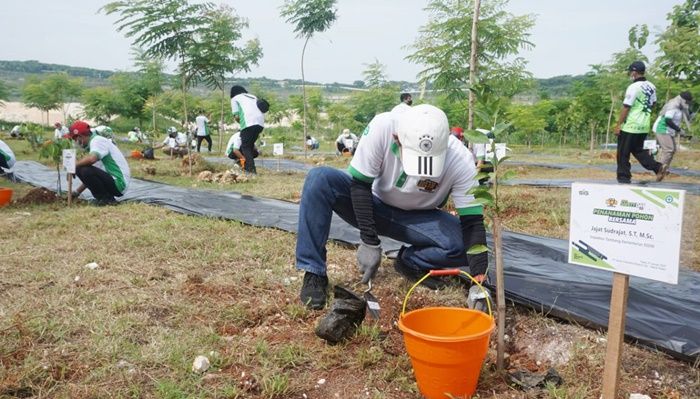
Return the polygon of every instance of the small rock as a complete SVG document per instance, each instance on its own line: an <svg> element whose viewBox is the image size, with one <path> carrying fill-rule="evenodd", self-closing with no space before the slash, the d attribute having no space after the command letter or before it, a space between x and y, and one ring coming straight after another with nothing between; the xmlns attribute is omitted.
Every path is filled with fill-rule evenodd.
<svg viewBox="0 0 700 399"><path fill-rule="evenodd" d="M99 268L99 264L95 262L91 262L87 264L84 267L91 270L95 270L95 269Z"/></svg>
<svg viewBox="0 0 700 399"><path fill-rule="evenodd" d="M76 282L76 283L80 281L80 276L75 276L74 278L74 282Z"/></svg>
<svg viewBox="0 0 700 399"><path fill-rule="evenodd" d="M207 357L203 356L200 355L195 358L192 366L192 370L193 372L202 373L206 372L210 366L210 363Z"/></svg>
<svg viewBox="0 0 700 399"><path fill-rule="evenodd" d="M651 399L651 397L647 395L643 394L636 393L632 393L631 395L630 393L629 399Z"/></svg>
<svg viewBox="0 0 700 399"><path fill-rule="evenodd" d="M324 378L320 379L317 382L318 385L321 385L325 384L326 380L327 379L322 379Z"/></svg>

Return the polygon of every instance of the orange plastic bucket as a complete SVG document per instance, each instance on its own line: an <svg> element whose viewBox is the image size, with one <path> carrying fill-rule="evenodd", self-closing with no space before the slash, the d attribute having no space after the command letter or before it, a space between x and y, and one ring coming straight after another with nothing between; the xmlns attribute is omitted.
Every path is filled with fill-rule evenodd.
<svg viewBox="0 0 700 399"><path fill-rule="evenodd" d="M475 392L481 369L488 350L490 336L495 326L493 317L482 312L470 309L449 307L433 307L420 309L405 313L405 305L409 295L422 279L410 289L404 302L404 310L398 323L399 329L403 332L405 346L410 357L418 387L422 395L427 399L470 398ZM458 274L457 270L452 273L441 274Z"/></svg>
<svg viewBox="0 0 700 399"><path fill-rule="evenodd" d="M9 204L11 200L13 192L13 190L9 188L4 188L0 187L0 208Z"/></svg>

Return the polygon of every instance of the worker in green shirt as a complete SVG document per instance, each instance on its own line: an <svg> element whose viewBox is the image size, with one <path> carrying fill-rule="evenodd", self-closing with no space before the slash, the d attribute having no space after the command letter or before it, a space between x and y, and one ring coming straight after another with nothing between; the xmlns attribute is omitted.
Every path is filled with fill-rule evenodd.
<svg viewBox="0 0 700 399"><path fill-rule="evenodd" d="M640 61L635 61L628 68L630 78L634 82L627 87L623 102L623 106L616 126L614 131L618 138L617 153L617 183L627 184L631 183L631 172L630 155L634 156L644 168L651 170L658 176L664 174L662 164L654 160L651 154L643 148L644 141L651 130L651 111L657 100L655 86L645 78L645 64Z"/></svg>

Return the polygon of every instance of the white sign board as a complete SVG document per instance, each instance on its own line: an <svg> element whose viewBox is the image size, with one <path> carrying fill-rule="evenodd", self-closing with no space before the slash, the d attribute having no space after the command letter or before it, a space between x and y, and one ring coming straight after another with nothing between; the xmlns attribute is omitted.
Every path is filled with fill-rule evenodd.
<svg viewBox="0 0 700 399"><path fill-rule="evenodd" d="M645 140L643 144L643 149L648 150L653 150L657 148L657 144L656 140Z"/></svg>
<svg viewBox="0 0 700 399"><path fill-rule="evenodd" d="M638 186L573 183L571 190L571 209L569 247L569 263L576 264L641 277L673 284L677 284L678 276L684 197L685 191Z"/></svg>
<svg viewBox="0 0 700 399"><path fill-rule="evenodd" d="M62 149L62 161L64 169L67 173L75 174L76 164L76 149Z"/></svg>
<svg viewBox="0 0 700 399"><path fill-rule="evenodd" d="M472 144L477 158L482 158L487 161L493 161L493 154L491 144L483 144ZM496 143L496 154L499 160L506 156L506 143Z"/></svg>
<svg viewBox="0 0 700 399"><path fill-rule="evenodd" d="M283 145L283 143L274 143L273 146L273 155L276 156L282 156L284 152Z"/></svg>

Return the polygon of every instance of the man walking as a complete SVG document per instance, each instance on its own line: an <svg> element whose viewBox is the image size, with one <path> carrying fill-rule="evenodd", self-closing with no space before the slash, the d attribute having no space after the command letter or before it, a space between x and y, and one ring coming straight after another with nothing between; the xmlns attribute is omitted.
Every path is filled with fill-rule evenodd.
<svg viewBox="0 0 700 399"><path fill-rule="evenodd" d="M409 280L417 280L431 269L469 267L472 275L479 281L483 281L487 267L487 253L466 256L466 250L477 244L486 244L486 240L481 205L475 204L467 191L476 185L476 171L471 153L455 138L450 136L447 118L443 111L431 105L423 104L400 113L386 112L374 117L363 135L347 172L328 167L314 168L309 173L303 187L300 208L296 252L296 268L306 271L300 295L301 302L314 310L325 307L328 282L326 271L326 246L333 212L360 230L361 243L357 251L357 260L363 282L367 283L376 273L383 254L379 234L410 244L400 249L394 264L394 269ZM459 218L438 209L451 193ZM424 285L434 289L445 284L438 277L424 280Z"/></svg>
<svg viewBox="0 0 700 399"><path fill-rule="evenodd" d="M122 196L126 192L130 179L130 170L127 162L122 153L111 140L99 135L91 130L89 125L83 121L76 121L70 127L66 137L73 140L88 151L87 155L76 162L76 174L82 183L76 191L78 195L88 188L96 201L97 205L109 205L116 204L116 197Z"/></svg>
<svg viewBox="0 0 700 399"><path fill-rule="evenodd" d="M690 92L684 91L669 101L665 104L653 126L653 130L661 149L660 161L662 165L662 172L657 174L657 181L661 181L667 173L670 167L671 162L679 144L679 139L681 132L681 124L683 120L690 120L689 110L692 103L692 96Z"/></svg>
<svg viewBox="0 0 700 399"><path fill-rule="evenodd" d="M629 75L633 82L627 88L623 102L623 106L614 132L618 136L617 155L617 183L627 184L631 183L631 172L630 155L634 156L645 169L652 170L658 177L662 170L662 164L655 161L650 153L642 148L651 127L651 111L657 100L655 86L645 78L645 64L640 61L635 61L628 67Z"/></svg>
<svg viewBox="0 0 700 399"><path fill-rule="evenodd" d="M245 159L245 172L256 174L254 150L255 143L258 137L264 128L264 117L263 113L258 107L258 100L256 96L247 93L246 89L241 86L236 85L231 88L230 94L232 111L234 115L234 119L239 123L241 135L241 144L240 151L243 155Z"/></svg>
<svg viewBox="0 0 700 399"><path fill-rule="evenodd" d="M202 140L207 141L208 147L208 152L212 152L212 141L210 133L208 124L209 120L202 110L200 111L198 116L195 119L196 126L197 152L200 152L201 148L201 144Z"/></svg>

